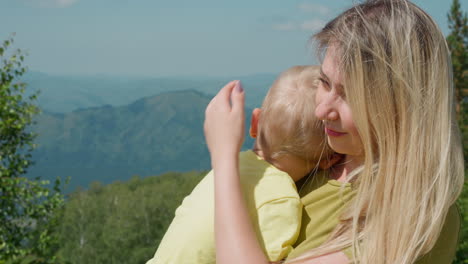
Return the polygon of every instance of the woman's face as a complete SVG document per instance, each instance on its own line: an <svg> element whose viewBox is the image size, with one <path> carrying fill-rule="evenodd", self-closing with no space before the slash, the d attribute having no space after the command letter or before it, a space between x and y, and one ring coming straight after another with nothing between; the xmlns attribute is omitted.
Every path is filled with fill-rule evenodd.
<svg viewBox="0 0 468 264"><path fill-rule="evenodd" d="M347 101L343 85L343 77L338 66L339 59L333 46L330 46L327 50L327 52L321 68L321 72L320 83L317 90L316 97L316 109L315 113L318 118L324 121L325 131L327 135L328 142L331 148L338 153L359 157L364 155L361 139L354 124L352 113Z"/></svg>

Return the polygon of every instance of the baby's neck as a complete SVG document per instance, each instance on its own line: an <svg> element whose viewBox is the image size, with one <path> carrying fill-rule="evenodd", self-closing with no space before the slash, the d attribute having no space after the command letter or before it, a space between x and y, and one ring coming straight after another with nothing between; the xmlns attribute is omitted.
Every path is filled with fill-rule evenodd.
<svg viewBox="0 0 468 264"><path fill-rule="evenodd" d="M257 140L254 141L254 145L252 149L252 150L255 154L263 159L265 159L264 154Z"/></svg>
<svg viewBox="0 0 468 264"><path fill-rule="evenodd" d="M296 182L300 180L310 172L310 164L303 160L291 155L283 155L278 158L266 158L263 152L260 148L254 148L252 150L255 154L281 171L288 173L291 178Z"/></svg>
<svg viewBox="0 0 468 264"><path fill-rule="evenodd" d="M265 159L263 151L259 148L255 148L255 146L252 150L252 152L253 152L259 157L263 159Z"/></svg>
<svg viewBox="0 0 468 264"><path fill-rule="evenodd" d="M348 155L346 155L343 159L335 164L330 170L330 178L336 180L340 182L345 182L350 172L357 168L363 164L363 160L360 159L356 157Z"/></svg>

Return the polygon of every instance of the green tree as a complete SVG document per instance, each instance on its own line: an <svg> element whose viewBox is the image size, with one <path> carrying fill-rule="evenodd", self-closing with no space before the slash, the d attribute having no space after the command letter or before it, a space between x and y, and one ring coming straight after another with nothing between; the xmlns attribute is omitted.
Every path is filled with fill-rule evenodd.
<svg viewBox="0 0 468 264"><path fill-rule="evenodd" d="M142 178L136 176L125 182L116 182L106 185L102 185L97 182L92 183L87 190L79 190L71 193L66 203L61 225L61 246L59 255L64 259L72 263L119 264L131 264L144 263L153 257L157 248L174 216L175 210L181 203L185 196L189 194L207 172L189 172L183 173L169 172L162 175Z"/></svg>
<svg viewBox="0 0 468 264"><path fill-rule="evenodd" d="M447 42L451 51L454 78L455 94L457 102L457 112L463 138L465 162L465 168L468 155L468 120L467 109L468 111L466 96L468 96L468 55L467 51L468 45L468 17L466 12L462 12L461 6L459 0L453 0L451 8L448 14L448 18L450 33L447 37ZM468 182L465 182L463 190L461 195L457 202L461 212L462 218L462 225L459 239L460 243L457 251L455 263L457 264L468 263Z"/></svg>
<svg viewBox="0 0 468 264"><path fill-rule="evenodd" d="M450 11L447 16L448 18L450 33L447 37L448 44L451 51L454 77L454 84L456 91L457 111L461 117L463 112L461 110L464 97L467 96L468 82L468 55L467 51L468 45L468 17L466 13L461 11L461 5L459 0L453 0L453 2Z"/></svg>
<svg viewBox="0 0 468 264"><path fill-rule="evenodd" d="M24 59L24 53L20 50L13 51L9 49L13 42L13 37L0 44L0 209L0 263L56 263L57 259L55 256L58 249L58 239L55 230L58 223L58 209L62 207L64 200L60 190L60 182L58 178L52 189L46 187L49 183L38 178L32 179L24 177L28 167L32 164L31 153L34 148L33 141L36 135L29 130L29 125L33 124L33 118L40 110L32 103L36 98L36 94L26 97L25 95L26 84L21 82L20 77L27 71L23 65Z"/></svg>

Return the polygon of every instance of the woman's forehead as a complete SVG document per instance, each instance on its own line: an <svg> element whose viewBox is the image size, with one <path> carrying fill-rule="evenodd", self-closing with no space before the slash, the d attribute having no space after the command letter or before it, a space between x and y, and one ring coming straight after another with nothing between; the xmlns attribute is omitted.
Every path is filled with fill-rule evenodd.
<svg viewBox="0 0 468 264"><path fill-rule="evenodd" d="M324 60L321 67L321 74L325 77L336 86L342 86L343 82L343 75L339 66L340 62L337 50L334 45L330 45L327 49Z"/></svg>

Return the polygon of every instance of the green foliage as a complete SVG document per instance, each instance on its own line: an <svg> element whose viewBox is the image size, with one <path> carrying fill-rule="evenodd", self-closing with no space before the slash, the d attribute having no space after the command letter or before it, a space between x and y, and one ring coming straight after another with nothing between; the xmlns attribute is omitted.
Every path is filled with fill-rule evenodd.
<svg viewBox="0 0 468 264"><path fill-rule="evenodd" d="M8 49L13 42L12 38L3 42L0 48L0 194L0 263L56 263L57 259L55 255L58 248L57 235L53 232L58 221L56 210L62 206L63 198L60 194L60 180L56 181L52 190L46 187L49 183L38 179L32 180L23 176L31 164L31 152L34 147L33 141L36 135L27 130L32 123L33 116L38 113L38 108L31 102L36 99L36 94L23 98L27 84L17 81L27 70L23 67L24 55L20 49L10 53Z"/></svg>
<svg viewBox="0 0 468 264"><path fill-rule="evenodd" d="M461 117L459 121L462 133L463 138L463 142L465 163L465 181L462 192L460 196L457 201L458 206L462 217L461 228L459 235L459 243L454 264L468 264L468 183L467 178L466 163L468 159L468 120L468 111L467 102L460 104L462 105L461 110Z"/></svg>
<svg viewBox="0 0 468 264"><path fill-rule="evenodd" d="M462 194L461 195L457 202L461 212L462 216L462 220L461 231L459 237L459 245L456 257L455 264L468 264L468 182L465 182Z"/></svg>
<svg viewBox="0 0 468 264"><path fill-rule="evenodd" d="M453 0L452 6L448 15L449 26L451 33L447 36L447 40L451 53L453 68L454 82L457 104L457 108L458 118L463 138L464 153L465 159L465 169L468 158L468 101L467 103L468 90L468 17L466 13L461 10L460 0ZM456 256L455 264L468 264L468 182L465 181L462 193L457 201L462 217L462 222L459 240L460 241Z"/></svg>
<svg viewBox="0 0 468 264"><path fill-rule="evenodd" d="M452 6L448 15L449 28L451 32L447 37L447 42L451 51L454 77L454 83L456 90L456 99L458 103L457 111L460 117L462 112L461 109L463 100L468 94L468 51L467 53L468 45L468 17L466 13L462 11L459 0L453 0Z"/></svg>
<svg viewBox="0 0 468 264"><path fill-rule="evenodd" d="M205 173L195 172L187 173L168 173L158 176L147 177L142 179L136 176L126 182L117 182L104 186L97 182L92 183L88 190L83 190L72 193L65 207L64 214L62 219L60 241L61 247L59 255L71 263L96 263L141 264L152 258L168 226L173 219L175 210L180 204L185 196L189 194Z"/></svg>
<svg viewBox="0 0 468 264"><path fill-rule="evenodd" d="M468 172L465 172L465 181L462 192L457 202L462 216L461 229L459 236L459 244L456 257L455 264L468 264L468 181L466 181ZM468 159L468 120L468 106L466 102L461 104L462 105L461 110L462 110L461 115L460 121L459 121L462 133L463 138L463 142L465 163L465 171L466 169L466 163Z"/></svg>

